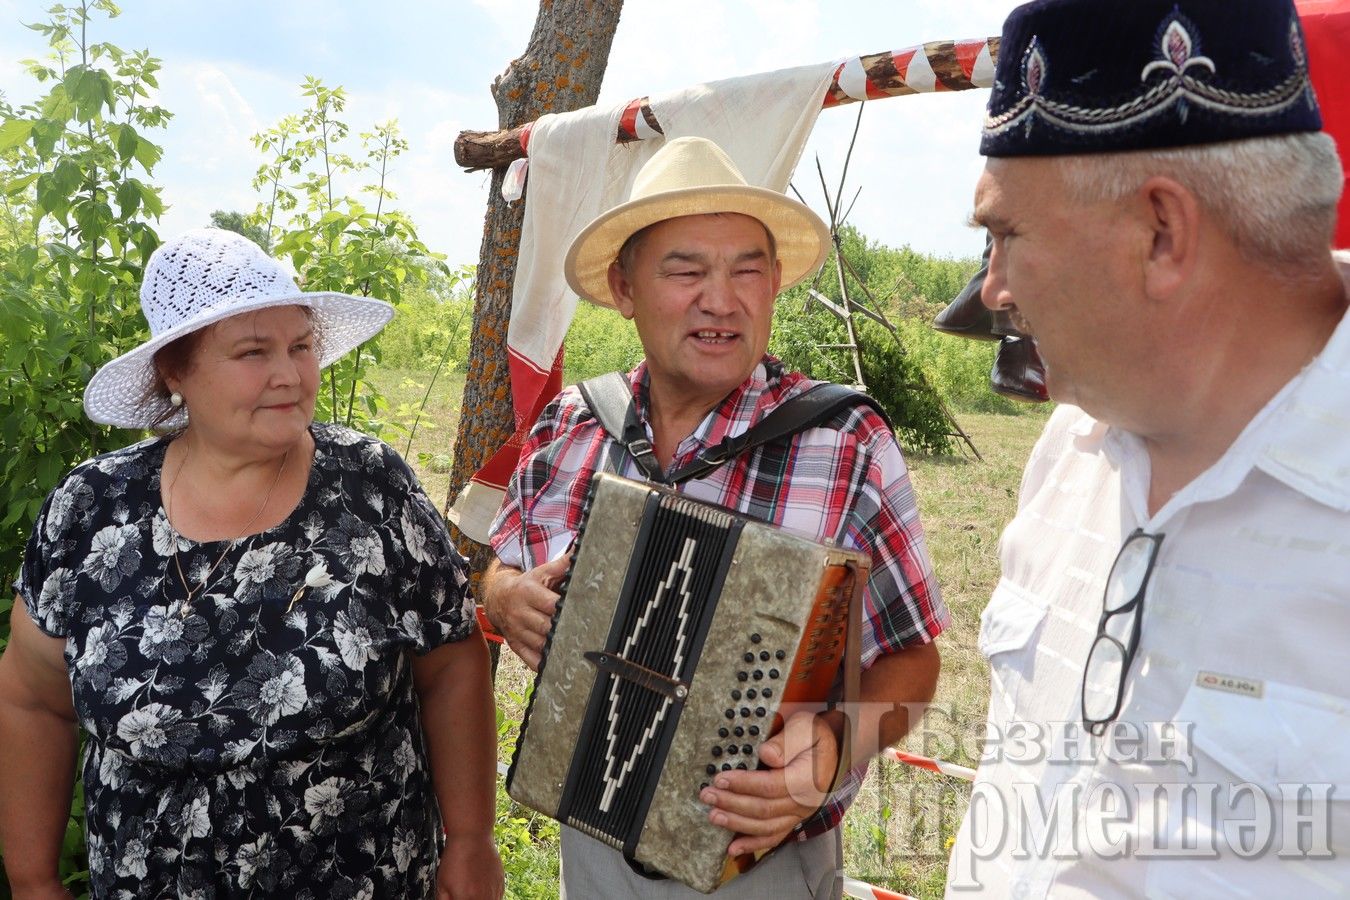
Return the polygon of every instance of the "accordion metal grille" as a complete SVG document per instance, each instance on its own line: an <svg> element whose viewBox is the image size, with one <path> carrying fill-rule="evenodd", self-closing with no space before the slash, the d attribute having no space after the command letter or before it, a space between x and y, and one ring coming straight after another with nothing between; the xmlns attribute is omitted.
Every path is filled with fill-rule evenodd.
<svg viewBox="0 0 1350 900"><path fill-rule="evenodd" d="M666 494L646 509L643 526L649 535L630 560L624 591L605 650L646 668L685 683L693 676L715 602L739 530L732 516ZM570 803L566 812L568 823L620 849L637 834L682 707L661 693L604 672L595 682L570 778Z"/></svg>

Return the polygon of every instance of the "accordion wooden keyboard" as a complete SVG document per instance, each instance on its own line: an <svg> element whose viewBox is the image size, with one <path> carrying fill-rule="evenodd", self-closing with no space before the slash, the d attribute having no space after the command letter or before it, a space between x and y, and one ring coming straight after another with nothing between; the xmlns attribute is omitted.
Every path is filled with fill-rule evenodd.
<svg viewBox="0 0 1350 900"><path fill-rule="evenodd" d="M845 654L850 610L866 581L871 560L864 554L819 543L651 484L599 473L592 483L589 501L507 779L510 796L621 851L647 867L707 893L752 864L754 859L731 860L725 855L733 834L712 824L698 794L718 771L758 767L758 746L780 727L783 705L827 700Z"/></svg>

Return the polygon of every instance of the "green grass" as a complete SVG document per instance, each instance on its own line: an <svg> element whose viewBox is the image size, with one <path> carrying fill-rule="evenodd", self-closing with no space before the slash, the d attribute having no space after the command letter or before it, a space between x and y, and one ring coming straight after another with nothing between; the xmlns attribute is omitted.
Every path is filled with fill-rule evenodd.
<svg viewBox="0 0 1350 900"><path fill-rule="evenodd" d="M1022 414L958 413L957 418L984 458L910 456L911 475L938 580L953 621L941 640L942 672L934 705L925 723L901 744L904 749L967 765L974 765L986 711L988 668L976 647L979 617L998 578L997 542L1003 526L1014 514L1023 464L1047 417L1048 408L1023 408ZM942 897L947 855L970 793L967 786L953 779L893 763L877 762L844 824L846 874L876 885L923 898ZM498 834L508 870L508 896L525 900L548 897L557 877L557 828L499 793ZM442 374L416 436L409 459L438 508L444 504L463 373ZM496 679L501 733L500 758L509 761L531 674L510 652L502 655ZM371 375L395 411L419 405L430 375L385 369ZM403 452L406 436L392 443Z"/></svg>

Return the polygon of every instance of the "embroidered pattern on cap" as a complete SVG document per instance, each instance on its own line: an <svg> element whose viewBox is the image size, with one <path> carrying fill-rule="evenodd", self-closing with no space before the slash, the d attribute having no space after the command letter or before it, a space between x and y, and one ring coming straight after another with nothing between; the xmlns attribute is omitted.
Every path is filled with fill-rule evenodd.
<svg viewBox="0 0 1350 900"><path fill-rule="evenodd" d="M1198 29L1181 13L1174 11L1159 28L1156 40L1158 57L1141 68L1140 82L1147 90L1133 99L1114 107L1090 108L1054 100L1044 93L1051 80L1051 66L1038 37L1033 36L1024 54L1020 71L1024 97L1002 114L985 116L985 136L998 136L1021 126L1029 136L1038 119L1064 130L1085 134L1106 134L1125 130L1174 108L1184 124L1191 104L1222 113L1251 117L1268 116L1282 111L1303 100L1313 109L1316 103L1307 71L1307 58L1297 20L1291 18L1288 37L1296 69L1281 83L1270 90L1248 93L1227 90L1210 82L1218 68L1212 59L1200 53Z"/></svg>

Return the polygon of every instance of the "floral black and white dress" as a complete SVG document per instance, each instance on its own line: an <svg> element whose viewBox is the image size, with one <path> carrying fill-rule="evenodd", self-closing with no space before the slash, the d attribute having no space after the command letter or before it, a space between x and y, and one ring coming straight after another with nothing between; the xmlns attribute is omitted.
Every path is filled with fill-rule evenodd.
<svg viewBox="0 0 1350 900"><path fill-rule="evenodd" d="M168 440L154 439L93 459L74 469L45 501L16 586L39 629L64 639L76 713L88 735L83 770L93 897L119 898L183 897L416 898L431 897L442 834L412 682L410 655L471 635L474 624L462 558L453 550L442 521L405 463L386 445L347 428L314 425L315 455L305 495L288 520L232 548L187 609L173 551L194 588L225 550L226 542L198 544L175 535L160 503L160 474Z"/></svg>

